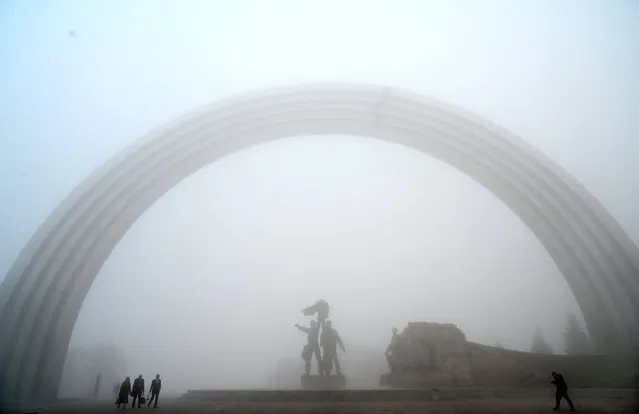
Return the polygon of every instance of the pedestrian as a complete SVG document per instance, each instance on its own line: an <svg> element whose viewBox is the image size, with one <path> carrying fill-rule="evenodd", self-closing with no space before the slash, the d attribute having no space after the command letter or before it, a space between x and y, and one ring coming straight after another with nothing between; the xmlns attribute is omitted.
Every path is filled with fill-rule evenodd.
<svg viewBox="0 0 639 414"><path fill-rule="evenodd" d="M552 374L553 380L550 382L555 385L556 389L556 404L553 410L558 412L560 408L561 398L565 399L568 403L570 407L570 411L576 411L574 406L571 400L568 395L568 388L566 383L562 375L553 371Z"/></svg>

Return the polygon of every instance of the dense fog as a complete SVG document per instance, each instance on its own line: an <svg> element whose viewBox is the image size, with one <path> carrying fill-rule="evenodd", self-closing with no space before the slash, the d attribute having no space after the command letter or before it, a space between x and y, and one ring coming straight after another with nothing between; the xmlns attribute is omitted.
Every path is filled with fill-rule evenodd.
<svg viewBox="0 0 639 414"><path fill-rule="evenodd" d="M147 131L198 106L250 90L300 82L341 81L387 85L423 93L470 110L513 131L561 165L601 201L636 243L639 239L638 167L639 47L639 7L632 1L458 1L227 1L58 1L53 2L5 1L0 6L0 140L0 195L0 278L4 276L35 229L77 184L108 158ZM528 351L534 329L539 327L555 352L563 352L563 330L569 314L581 315L571 291L547 252L524 223L495 196L456 169L417 151L365 137L317 136L284 139L235 153L200 170L169 191L138 219L108 258L86 298L74 331L70 348L83 349L106 345L118 348L126 367L121 376L163 376L166 389L178 392L188 388L269 388L274 370L283 360L298 359L306 337L292 326L310 322L299 310L323 297L331 304L331 320L346 344L348 359L359 353L382 354L394 327L402 328L410 321L452 322L462 329L470 341Z"/></svg>

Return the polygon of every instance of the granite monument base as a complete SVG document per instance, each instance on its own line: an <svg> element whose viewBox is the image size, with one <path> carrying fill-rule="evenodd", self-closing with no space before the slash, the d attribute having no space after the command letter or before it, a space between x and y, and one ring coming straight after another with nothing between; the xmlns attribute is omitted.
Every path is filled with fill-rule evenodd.
<svg viewBox="0 0 639 414"><path fill-rule="evenodd" d="M344 375L307 375L305 374L301 376L301 388L304 390L344 390L346 387L346 381Z"/></svg>

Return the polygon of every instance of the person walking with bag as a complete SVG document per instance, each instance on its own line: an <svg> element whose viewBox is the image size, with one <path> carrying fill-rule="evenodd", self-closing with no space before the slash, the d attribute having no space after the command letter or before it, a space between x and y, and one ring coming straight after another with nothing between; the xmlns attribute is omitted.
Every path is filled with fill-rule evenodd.
<svg viewBox="0 0 639 414"><path fill-rule="evenodd" d="M135 408L136 401L137 399L138 404L137 408L141 408L141 406L144 402L145 387L144 380L141 373L134 381L131 394L132 396L132 408Z"/></svg>

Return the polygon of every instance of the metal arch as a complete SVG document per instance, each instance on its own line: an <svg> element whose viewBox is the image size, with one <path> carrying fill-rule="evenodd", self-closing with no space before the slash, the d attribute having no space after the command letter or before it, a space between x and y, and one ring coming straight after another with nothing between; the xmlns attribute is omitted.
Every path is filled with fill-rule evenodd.
<svg viewBox="0 0 639 414"><path fill-rule="evenodd" d="M566 279L580 306L594 342L601 351L628 350L637 340L638 256L637 248L599 203L572 178L540 153L510 134L472 115L414 94L372 86L330 84L276 89L209 106L179 120L133 144L82 184L38 231L7 276L0 291L0 393L10 397L33 397L38 389L43 397L55 396L70 336L83 300L99 270L115 245L134 221L165 192L195 170L226 154L273 139L304 134L354 134L375 137L409 146L441 159L470 175L503 200L531 229L544 245Z"/></svg>

